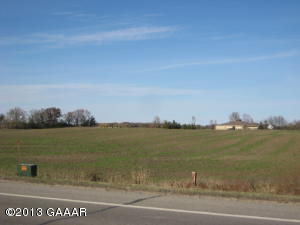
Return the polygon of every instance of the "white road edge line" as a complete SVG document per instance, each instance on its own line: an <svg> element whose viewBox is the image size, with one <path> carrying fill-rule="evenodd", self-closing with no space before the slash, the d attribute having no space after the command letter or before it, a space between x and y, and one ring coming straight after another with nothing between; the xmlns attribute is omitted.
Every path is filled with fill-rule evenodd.
<svg viewBox="0 0 300 225"><path fill-rule="evenodd" d="M25 195L9 193L1 193L0 191L0 195L4 196L13 197L20 197L25 198L40 199L45 200L60 201L67 202L80 203L96 205L102 205L119 207L128 208L139 209L150 210L161 211L170 212L185 213L194 214L205 215L214 216L229 217L246 219L265 220L272 221L281 222L300 223L300 220L294 219L275 218L269 217L252 216L244 215L227 214L223 213L219 213L200 211L195 211L176 209L165 208L153 207L144 206L130 205L114 203L98 202L80 200L76 200L59 198L47 197L39 196Z"/></svg>

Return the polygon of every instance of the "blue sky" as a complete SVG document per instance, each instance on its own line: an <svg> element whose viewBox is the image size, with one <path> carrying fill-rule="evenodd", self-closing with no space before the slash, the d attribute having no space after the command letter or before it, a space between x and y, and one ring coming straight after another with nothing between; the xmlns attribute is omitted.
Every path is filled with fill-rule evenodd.
<svg viewBox="0 0 300 225"><path fill-rule="evenodd" d="M99 122L127 121L150 122L157 115L163 120L175 120L182 123L189 123L194 115L198 124L208 124L211 119L220 123L228 121L228 115L233 111L250 114L257 122L273 115L283 115L289 122L300 118L300 1L134 1L12 1L0 1L0 112L4 113L16 105L27 111L54 106L59 107L65 112L81 108L89 109Z"/></svg>

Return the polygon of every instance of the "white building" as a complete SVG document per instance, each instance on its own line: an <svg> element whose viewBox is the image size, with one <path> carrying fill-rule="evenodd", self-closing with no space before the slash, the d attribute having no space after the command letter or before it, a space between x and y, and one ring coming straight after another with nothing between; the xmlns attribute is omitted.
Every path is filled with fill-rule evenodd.
<svg viewBox="0 0 300 225"><path fill-rule="evenodd" d="M215 125L215 130L242 130L246 129L253 130L257 130L259 126L259 124L255 123L249 123L241 121L232 121L234 122L230 122L218 125Z"/></svg>

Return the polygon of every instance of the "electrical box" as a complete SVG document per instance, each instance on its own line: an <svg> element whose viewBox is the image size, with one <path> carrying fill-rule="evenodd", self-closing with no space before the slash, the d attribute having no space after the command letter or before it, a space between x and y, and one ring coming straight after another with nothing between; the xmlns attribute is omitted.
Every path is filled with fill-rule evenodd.
<svg viewBox="0 0 300 225"><path fill-rule="evenodd" d="M37 176L37 165L35 164L18 164L17 167L17 175L20 176L28 176L33 177Z"/></svg>

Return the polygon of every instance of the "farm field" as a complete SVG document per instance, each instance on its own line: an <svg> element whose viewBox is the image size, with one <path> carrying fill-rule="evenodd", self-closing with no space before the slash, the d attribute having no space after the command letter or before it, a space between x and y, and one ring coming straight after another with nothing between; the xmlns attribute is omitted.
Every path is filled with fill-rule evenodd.
<svg viewBox="0 0 300 225"><path fill-rule="evenodd" d="M136 185L191 189L191 171L198 171L198 178L197 189L202 190L214 190L279 194L300 195L300 131L268 131L264 130L252 131L177 130L146 128L116 128L112 129L95 127L97 128L71 128L28 130L0 129L0 178L8 178L19 179L16 175L16 164L21 163L34 163L38 165L38 177L34 178L39 181L53 183L62 181L73 184L88 183L105 183L113 185Z"/></svg>

